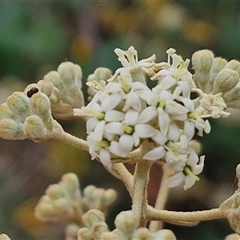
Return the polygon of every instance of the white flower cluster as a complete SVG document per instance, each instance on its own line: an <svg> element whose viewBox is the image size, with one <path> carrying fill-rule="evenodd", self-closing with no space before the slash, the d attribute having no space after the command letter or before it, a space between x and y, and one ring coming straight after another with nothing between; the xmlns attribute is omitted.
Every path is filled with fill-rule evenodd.
<svg viewBox="0 0 240 240"><path fill-rule="evenodd" d="M199 178L196 176L202 171L204 164L204 156L198 157L190 143L197 129L197 135L202 135L210 132L210 125L207 118L211 117L213 118L226 117L230 114L224 111L226 105L220 93L212 94L205 93L199 88L195 84L193 75L188 70L189 60L183 60L181 56L176 54L174 48L167 51L169 61L160 63L155 63L155 55L143 60L138 61L137 51L131 46L127 51L116 49L115 52L123 66L116 71L115 74L108 79L98 79L98 81L91 81L88 85L96 92L91 101L87 106L80 109L75 109L75 116L88 116L87 125L87 139L92 159L98 158L106 167L111 167L112 163L112 159L117 157L123 161L129 157L130 152L142 146L151 143L153 147L146 152L142 158L143 160L156 161L160 160L166 162L169 168L176 173L168 181L168 187L174 187L184 182L184 189L191 187ZM148 76L157 83L152 89L147 86L146 81L146 76ZM106 80L105 84L100 80ZM90 79L95 79L92 75Z"/></svg>

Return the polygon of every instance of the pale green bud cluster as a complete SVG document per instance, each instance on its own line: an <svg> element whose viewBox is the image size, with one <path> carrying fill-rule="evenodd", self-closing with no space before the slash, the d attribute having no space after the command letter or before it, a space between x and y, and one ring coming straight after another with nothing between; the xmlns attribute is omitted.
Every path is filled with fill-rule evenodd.
<svg viewBox="0 0 240 240"><path fill-rule="evenodd" d="M86 206L88 206L89 209L98 209L104 212L109 205L114 202L117 196L117 194L115 190L111 189L105 190L101 188L96 188L95 186L91 185L90 185L86 187L83 192L84 196L83 201Z"/></svg>
<svg viewBox="0 0 240 240"><path fill-rule="evenodd" d="M5 234L0 234L0 240L12 240Z"/></svg>
<svg viewBox="0 0 240 240"><path fill-rule="evenodd" d="M214 57L213 53L209 50L201 50L196 52L192 56L192 64L195 71L194 78L196 85L206 93L216 94L220 92L222 93L222 97L228 107L236 108L240 108L240 80L239 76L240 72L240 62L236 61L237 60L232 60L228 62L226 60L219 57Z"/></svg>
<svg viewBox="0 0 240 240"><path fill-rule="evenodd" d="M64 175L59 183L50 185L47 189L44 196L40 200L38 204L35 209L35 215L38 219L43 220L64 220L71 221L77 219L78 210L82 208L81 197L78 179L76 175L72 173L69 173Z"/></svg>
<svg viewBox="0 0 240 240"><path fill-rule="evenodd" d="M42 141L50 137L53 126L53 119L51 115L51 111L49 99L44 93L40 92L36 89L36 92L26 94L22 92L15 92L10 96L8 97L7 102L0 105L0 136L5 139L13 140L20 139L31 139L37 142Z"/></svg>
<svg viewBox="0 0 240 240"><path fill-rule="evenodd" d="M105 221L104 214L97 210L91 210L84 214L83 220L86 227L82 228L78 231L78 240L121 240L138 239L157 240L161 239L162 240L176 240L176 238L172 231L165 229L157 231L153 233L146 228L142 227L138 228L138 224L137 217L132 211L124 211L120 213L116 216L115 223L116 229L109 231Z"/></svg>
<svg viewBox="0 0 240 240"><path fill-rule="evenodd" d="M52 71L45 75L43 79L44 80L53 84L54 88L52 92L53 93L50 97L53 116L60 119L69 119L74 118L73 113L73 109L79 107L84 106L84 101L83 94L81 89L82 85L81 78L82 80L82 72L80 66L77 65L70 62L64 62L59 65L57 71Z"/></svg>
<svg viewBox="0 0 240 240"><path fill-rule="evenodd" d="M226 236L225 240L240 240L240 236L239 235L234 233L235 234L231 234L227 236Z"/></svg>

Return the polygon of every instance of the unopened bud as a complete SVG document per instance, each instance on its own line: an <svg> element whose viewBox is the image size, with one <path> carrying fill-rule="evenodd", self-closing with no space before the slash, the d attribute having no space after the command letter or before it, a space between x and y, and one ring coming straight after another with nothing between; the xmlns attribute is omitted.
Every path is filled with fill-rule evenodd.
<svg viewBox="0 0 240 240"><path fill-rule="evenodd" d="M53 200L52 207L53 211L55 215L66 217L70 217L75 214L74 213L74 212L68 200L64 198L60 198L58 199L54 201Z"/></svg>
<svg viewBox="0 0 240 240"><path fill-rule="evenodd" d="M109 205L113 202L114 202L117 197L117 195L116 191L112 189L107 189L109 190L104 191L103 200L102 200L104 204L104 205L108 206Z"/></svg>
<svg viewBox="0 0 240 240"><path fill-rule="evenodd" d="M62 176L62 179L60 183L59 184L61 187L73 197L78 198L80 198L79 181L77 175L73 173L67 173Z"/></svg>
<svg viewBox="0 0 240 240"><path fill-rule="evenodd" d="M5 234L0 234L0 240L12 240Z"/></svg>
<svg viewBox="0 0 240 240"><path fill-rule="evenodd" d="M96 209L92 209L90 210L83 215L82 219L84 223L87 227L91 227L94 223L101 222L105 222L105 218L103 213L100 211Z"/></svg>
<svg viewBox="0 0 240 240"><path fill-rule="evenodd" d="M138 227L139 223L139 222L136 216L133 211L129 210L130 211L123 211L121 212L116 216L115 223L116 228L122 231L123 232L128 234L132 232Z"/></svg>
<svg viewBox="0 0 240 240"><path fill-rule="evenodd" d="M151 240L153 239L152 236L151 232L146 228L139 228L134 232L133 237L133 239L144 239Z"/></svg>
<svg viewBox="0 0 240 240"><path fill-rule="evenodd" d="M10 109L11 110L16 114L24 117L24 116L28 115L30 109L29 104L29 99L24 93L20 92L15 92L10 96L9 96L6 103Z"/></svg>
<svg viewBox="0 0 240 240"><path fill-rule="evenodd" d="M231 234L227 236L226 237L224 240L240 240L240 235L239 235L235 233L233 234Z"/></svg>
<svg viewBox="0 0 240 240"><path fill-rule="evenodd" d="M19 140L24 139L26 138L23 132L23 124L21 123L19 123L11 119L3 119L1 120L0 121L0 137L4 139L13 140Z"/></svg>
<svg viewBox="0 0 240 240"><path fill-rule="evenodd" d="M36 114L45 119L47 119L49 118L51 114L50 107L50 102L48 98L44 93L38 92L31 97L30 102L30 106L32 111Z"/></svg>
<svg viewBox="0 0 240 240"><path fill-rule="evenodd" d="M80 226L76 224L71 224L67 226L65 230L66 235L66 239L69 240L75 240L77 236L78 231L80 228Z"/></svg>
<svg viewBox="0 0 240 240"><path fill-rule="evenodd" d="M100 238L102 234L103 233L108 231L108 227L106 223L104 222L98 222L94 223L91 227L90 234L93 239L100 239Z"/></svg>
<svg viewBox="0 0 240 240"><path fill-rule="evenodd" d="M6 103L4 103L0 105L0 119L4 119L9 118L14 119L16 114L11 110L10 109Z"/></svg>
<svg viewBox="0 0 240 240"><path fill-rule="evenodd" d="M222 95L222 96L228 107L236 108L240 108L240 82L238 82L238 83L234 88L227 92Z"/></svg>
<svg viewBox="0 0 240 240"><path fill-rule="evenodd" d="M91 239L91 236L89 232L89 229L85 227L79 229L77 234L78 240L87 240Z"/></svg>
<svg viewBox="0 0 240 240"><path fill-rule="evenodd" d="M176 240L176 237L172 231L167 229L163 229L158 231L154 233L153 234L153 240L160 240L158 239L165 240Z"/></svg>
<svg viewBox="0 0 240 240"><path fill-rule="evenodd" d="M46 191L46 195L50 197L51 199L55 200L59 198L64 197L65 195L63 190L59 184L53 184L49 186Z"/></svg>
<svg viewBox="0 0 240 240"><path fill-rule="evenodd" d="M194 78L196 85L207 93L210 93L212 89L212 83L210 83L211 74L211 70L213 62L214 56L212 52L208 50L202 50L195 52L192 56L192 62L193 68L195 71Z"/></svg>
<svg viewBox="0 0 240 240"><path fill-rule="evenodd" d="M47 135L48 131L46 127L43 122L43 121L39 116L35 115L31 115L25 119L23 130L26 137L30 139L39 139L43 138Z"/></svg>
<svg viewBox="0 0 240 240"><path fill-rule="evenodd" d="M74 86L76 87L77 85L80 89L82 85L81 81L82 75L82 71L79 65L71 63L72 62L64 62L60 64L58 68L58 72L62 80L66 86L70 88Z"/></svg>
<svg viewBox="0 0 240 240"><path fill-rule="evenodd" d="M44 220L51 219L55 218L55 216L53 212L52 205L47 203L40 203L36 206L35 211L35 217L40 220Z"/></svg>
<svg viewBox="0 0 240 240"><path fill-rule="evenodd" d="M232 60L230 61L226 64L225 68L227 68L237 71L240 76L240 62L236 60Z"/></svg>
<svg viewBox="0 0 240 240"><path fill-rule="evenodd" d="M211 79L213 82L215 78L220 71L224 68L227 63L228 62L224 59L220 57L217 57L213 59L213 62L211 72Z"/></svg>
<svg viewBox="0 0 240 240"><path fill-rule="evenodd" d="M100 240L125 240L129 239L128 237L123 234L120 230L116 229L111 232L106 232L102 234Z"/></svg>
<svg viewBox="0 0 240 240"><path fill-rule="evenodd" d="M239 75L237 71L226 68L225 68L221 70L216 77L213 88L213 94L220 92L224 92L228 91L236 86L239 80Z"/></svg>

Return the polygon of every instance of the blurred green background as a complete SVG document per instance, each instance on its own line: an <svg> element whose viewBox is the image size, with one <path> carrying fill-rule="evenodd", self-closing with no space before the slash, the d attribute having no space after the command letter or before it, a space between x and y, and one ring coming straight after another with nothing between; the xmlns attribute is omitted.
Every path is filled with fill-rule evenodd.
<svg viewBox="0 0 240 240"><path fill-rule="evenodd" d="M160 61L166 61L166 50L170 47L175 48L179 54L186 58L190 58L193 52L197 50L207 48L212 50L216 56L221 56L229 60L233 58L240 59L240 1L221 1L216 0L200 1L149 1L126 0L122 1L0 1L0 102L5 102L6 98L15 90L22 91L27 84L39 81L49 70L55 70L60 63L66 60L79 64L83 70L83 81L99 66L109 67L114 72L120 65L113 51L116 47L126 49L132 45L138 50L139 58L147 57L155 53ZM39 144L28 141L12 141L0 140L0 233L6 233L13 239L39 239L54 240L64 239L63 227L59 224L44 224L36 220L33 215L34 206L48 185L59 181L62 174L69 172L76 172L80 178L82 190L87 184L94 184L98 187L115 188L119 194L119 200L111 207L109 223L120 210L127 209L131 206L129 197L122 184L117 180L110 176L98 162L90 160L89 155L55 141L49 141ZM176 210L198 210L216 207L236 190L235 175L235 168L240 158L240 113L234 112L230 118L223 121L212 121L212 130L210 134L198 139L203 143L202 154L206 154L205 167L200 181L191 189L185 192L179 188L171 190L167 209ZM192 239L197 240L207 239L214 240L222 239L232 232L226 220L218 220L209 222L200 223L197 227L182 227L166 224L166 227L174 231L178 240ZM160 168L155 167L151 173L151 182L149 186L149 201L152 205L158 189L158 182L161 176ZM85 123L73 121L62 124L68 132L78 136L85 137Z"/></svg>

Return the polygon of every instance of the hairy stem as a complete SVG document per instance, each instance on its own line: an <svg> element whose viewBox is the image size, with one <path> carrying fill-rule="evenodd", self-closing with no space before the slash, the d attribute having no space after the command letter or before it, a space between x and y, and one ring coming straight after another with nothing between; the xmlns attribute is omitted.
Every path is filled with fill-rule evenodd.
<svg viewBox="0 0 240 240"><path fill-rule="evenodd" d="M149 171L152 164L152 163L148 161L146 162L140 162L136 164L136 166L134 176L134 185L132 203L132 209L133 211L136 215L140 225L140 221L145 218L145 210L144 212L142 211L146 209L145 208L147 199L146 194L146 190L149 178Z"/></svg>
<svg viewBox="0 0 240 240"><path fill-rule="evenodd" d="M88 151L89 147L88 146L87 141L83 140L68 133L64 131L60 124L56 121L54 123L54 128L51 135L52 139L58 140L66 144L85 151Z"/></svg>
<svg viewBox="0 0 240 240"><path fill-rule="evenodd" d="M182 212L163 210L157 210L150 206L148 206L147 211L147 217L151 220L158 220L168 222L174 222L175 224L180 223L180 225L184 222L197 222L209 220L226 218L227 212L223 211L218 208L209 210L198 211L190 212Z"/></svg>

